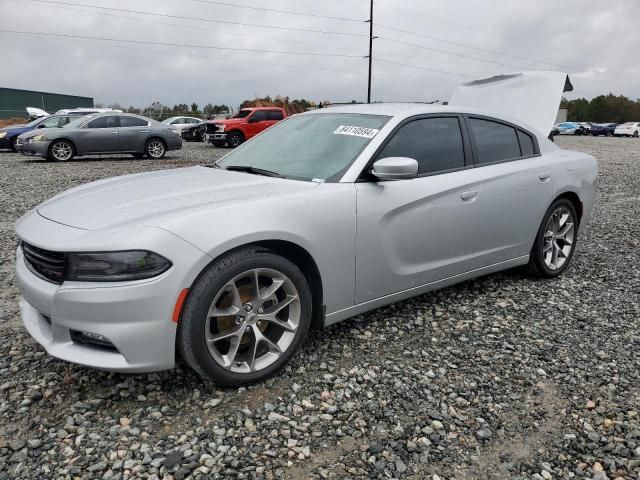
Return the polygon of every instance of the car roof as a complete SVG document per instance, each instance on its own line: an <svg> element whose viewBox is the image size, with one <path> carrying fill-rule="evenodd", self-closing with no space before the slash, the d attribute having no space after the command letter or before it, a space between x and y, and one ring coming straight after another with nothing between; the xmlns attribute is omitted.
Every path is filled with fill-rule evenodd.
<svg viewBox="0 0 640 480"><path fill-rule="evenodd" d="M270 107L246 107L239 109L242 110L283 110L283 108L282 107L272 106Z"/></svg>
<svg viewBox="0 0 640 480"><path fill-rule="evenodd" d="M404 103L374 103L372 104L351 104L336 106L331 106L302 113L301 115L316 114L344 113L349 114L360 114L379 115L404 118L418 115L439 114L446 113L455 114L472 114L484 116L506 121L520 126L533 132L538 131L519 119L482 109L462 106L453 106L438 104Z"/></svg>

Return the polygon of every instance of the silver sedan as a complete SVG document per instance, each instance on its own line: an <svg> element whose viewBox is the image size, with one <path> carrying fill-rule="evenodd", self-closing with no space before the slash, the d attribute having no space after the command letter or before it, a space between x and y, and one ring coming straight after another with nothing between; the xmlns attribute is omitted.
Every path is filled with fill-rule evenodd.
<svg viewBox="0 0 640 480"><path fill-rule="evenodd" d="M178 132L166 125L142 116L122 113L99 113L80 117L61 128L39 129L20 135L17 141L17 148L20 153L27 155L36 155L55 161L67 161L76 156L111 154L130 154L139 159L145 155L152 159L161 159L167 151L182 148L182 141Z"/></svg>
<svg viewBox="0 0 640 480"><path fill-rule="evenodd" d="M586 154L562 150L545 137L556 112L532 110L544 123L539 130L506 115L457 105L377 104L330 108L294 116L265 131L212 165L131 175L82 186L54 197L18 220L17 278L22 292L22 319L28 331L54 357L112 371L140 372L173 368L178 351L197 373L222 385L242 385L261 380L286 365L311 328L321 328L381 306L459 282L517 266L526 266L535 275L553 279L568 269L580 233L590 218L596 191L597 162ZM548 104L556 110L562 91Z"/></svg>

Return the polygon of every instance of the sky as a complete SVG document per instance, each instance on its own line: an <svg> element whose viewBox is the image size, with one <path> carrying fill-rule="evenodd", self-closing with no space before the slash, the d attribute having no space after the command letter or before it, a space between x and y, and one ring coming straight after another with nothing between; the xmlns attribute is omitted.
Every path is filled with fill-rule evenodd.
<svg viewBox="0 0 640 480"><path fill-rule="evenodd" d="M168 105L184 103L239 105L243 100L269 95L331 102L365 101L367 92L369 0L219 0L0 0L0 29L33 34L0 32L2 59L0 86L94 97L97 103L144 107L155 101ZM592 97L610 92L640 99L640 11L635 0L535 0L375 0L374 5L374 36L372 101L445 101L458 83L502 73L526 70L560 70L569 73L575 89L566 98ZM90 39L37 35L33 33L94 37ZM286 14L274 10L286 10L315 16ZM137 10L148 14L123 12L109 9ZM117 42L105 38L131 41Z"/></svg>

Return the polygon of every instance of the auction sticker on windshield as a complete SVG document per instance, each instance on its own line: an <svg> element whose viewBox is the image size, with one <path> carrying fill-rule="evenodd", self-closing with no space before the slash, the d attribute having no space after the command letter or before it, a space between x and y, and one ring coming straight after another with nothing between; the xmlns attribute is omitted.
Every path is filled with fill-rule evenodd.
<svg viewBox="0 0 640 480"><path fill-rule="evenodd" d="M363 127L349 126L341 125L332 133L339 135L346 135L355 136L372 139L379 131L378 129Z"/></svg>

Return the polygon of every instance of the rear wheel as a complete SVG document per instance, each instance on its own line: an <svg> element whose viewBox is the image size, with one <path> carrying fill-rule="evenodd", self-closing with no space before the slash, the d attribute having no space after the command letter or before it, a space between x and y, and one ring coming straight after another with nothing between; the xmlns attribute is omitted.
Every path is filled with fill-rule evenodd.
<svg viewBox="0 0 640 480"><path fill-rule="evenodd" d="M530 255L529 268L532 273L541 277L552 278L558 276L567 268L574 253L578 231L578 219L575 208L568 199L562 198L555 201L547 211L538 231L535 242Z"/></svg>
<svg viewBox="0 0 640 480"><path fill-rule="evenodd" d="M145 153L148 158L153 159L159 159L163 158L166 152L166 147L163 141L158 138L153 138L146 142L145 149Z"/></svg>
<svg viewBox="0 0 640 480"><path fill-rule="evenodd" d="M201 376L223 386L239 386L257 382L271 375L287 363L302 343L309 329L312 308L310 291L304 275L293 263L267 250L256 248L246 248L223 256L209 267L191 289L179 324L178 347L184 359Z"/></svg>
<svg viewBox="0 0 640 480"><path fill-rule="evenodd" d="M57 161L67 161L72 159L75 153L74 147L69 141L65 140L56 140L50 145L49 150L49 159Z"/></svg>
<svg viewBox="0 0 640 480"><path fill-rule="evenodd" d="M238 131L233 131L228 134L227 141L229 145L233 148L235 148L239 146L244 141L244 137L242 133Z"/></svg>

